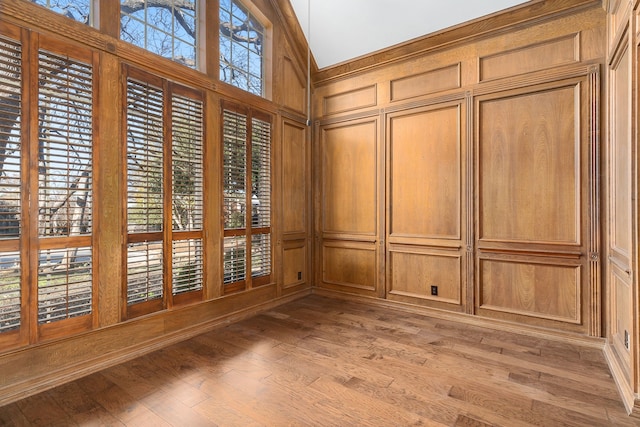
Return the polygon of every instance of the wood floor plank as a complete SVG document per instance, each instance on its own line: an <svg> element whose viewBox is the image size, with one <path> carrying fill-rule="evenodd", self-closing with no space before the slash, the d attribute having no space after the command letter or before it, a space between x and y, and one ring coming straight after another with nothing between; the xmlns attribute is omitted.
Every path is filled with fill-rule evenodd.
<svg viewBox="0 0 640 427"><path fill-rule="evenodd" d="M0 408L0 425L10 427L14 427L29 426L29 420L25 416L21 410L17 403L13 403Z"/></svg>
<svg viewBox="0 0 640 427"><path fill-rule="evenodd" d="M591 347L438 319L367 303L313 296L308 296L121 364L0 408L0 425L13 426L197 426L267 427L278 426L502 426L506 427L555 426L635 426L624 409L602 352Z"/></svg>
<svg viewBox="0 0 640 427"><path fill-rule="evenodd" d="M419 415L405 411L392 404L373 398L369 398L365 394L352 390L344 385L333 380L322 377L309 386L327 397L324 402L329 406L339 409L344 413L350 413L360 425L384 425L386 420L394 420L399 426L406 426L421 425L423 421ZM358 402L358 405L352 405L351 402Z"/></svg>
<svg viewBox="0 0 640 427"><path fill-rule="evenodd" d="M48 392L46 392L26 398L17 404L31 426L60 426L72 424L69 416L64 410L62 406L56 402Z"/></svg>

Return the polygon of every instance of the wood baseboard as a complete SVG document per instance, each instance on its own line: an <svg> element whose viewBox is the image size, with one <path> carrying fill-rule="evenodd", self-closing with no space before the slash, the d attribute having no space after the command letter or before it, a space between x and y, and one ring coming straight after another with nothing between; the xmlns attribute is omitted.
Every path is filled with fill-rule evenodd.
<svg viewBox="0 0 640 427"><path fill-rule="evenodd" d="M607 343L604 347L603 351L608 365L614 380L617 386L627 413L632 417L640 420L640 400L636 398L635 394L632 387L626 379L626 376L623 367L620 365L619 360L615 355L611 346Z"/></svg>

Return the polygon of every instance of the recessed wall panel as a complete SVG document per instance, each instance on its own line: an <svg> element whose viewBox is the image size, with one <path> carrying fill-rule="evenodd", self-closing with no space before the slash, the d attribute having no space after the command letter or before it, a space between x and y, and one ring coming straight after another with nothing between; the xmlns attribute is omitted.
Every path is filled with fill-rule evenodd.
<svg viewBox="0 0 640 427"><path fill-rule="evenodd" d="M324 116L344 112L351 111L362 108L375 106L377 103L377 85L372 85L345 92L343 92L331 95L324 98Z"/></svg>
<svg viewBox="0 0 640 427"><path fill-rule="evenodd" d="M581 245L581 159L580 136L580 85L572 85L530 93L518 94L479 102L479 224L480 239L513 242Z"/></svg>
<svg viewBox="0 0 640 427"><path fill-rule="evenodd" d="M283 59L283 90L282 92L284 105L293 110L302 114L306 113L306 82L302 82L291 59L285 56Z"/></svg>
<svg viewBox="0 0 640 427"><path fill-rule="evenodd" d="M391 275L390 294L402 295L424 299L440 300L445 302L461 304L461 258L458 254L450 255L431 253L414 253L398 251L391 251ZM432 285L437 287L437 295L432 295L431 290Z"/></svg>
<svg viewBox="0 0 640 427"><path fill-rule="evenodd" d="M611 227L611 248L615 257L626 265L631 265L632 229L632 200L630 196L633 192L632 178L631 111L631 94L630 51L626 49L611 74L612 78L612 88L615 95L613 99L613 107L611 111L612 134L610 140L610 151L611 185L610 189Z"/></svg>
<svg viewBox="0 0 640 427"><path fill-rule="evenodd" d="M307 260L306 256L307 250L303 242L303 246L291 247L285 247L283 253L283 258L284 278L283 287L284 289L304 283L307 279Z"/></svg>
<svg viewBox="0 0 640 427"><path fill-rule="evenodd" d="M577 33L568 36L525 47L480 58L480 80L483 81L533 72L580 61L580 39Z"/></svg>
<svg viewBox="0 0 640 427"><path fill-rule="evenodd" d="M323 161L322 178L323 232L356 234L372 236L376 235L377 185L377 121L366 121L325 128L322 132L322 149Z"/></svg>
<svg viewBox="0 0 640 427"><path fill-rule="evenodd" d="M282 185L283 190L282 197L284 209L282 210L283 220L283 233L305 233L308 213L307 202L308 187L307 189L308 178L306 133L306 129L301 125L284 121L283 126L282 161L283 162Z"/></svg>
<svg viewBox="0 0 640 427"><path fill-rule="evenodd" d="M461 83L460 72L460 64L456 64L450 66L413 75L397 79L391 81L391 101L397 101L446 90L451 89L459 88Z"/></svg>
<svg viewBox="0 0 640 427"><path fill-rule="evenodd" d="M481 259L479 275L479 307L483 309L555 320L578 324L581 320L581 267L577 265L565 265L554 263L535 263L489 259Z"/></svg>
<svg viewBox="0 0 640 427"><path fill-rule="evenodd" d="M372 291L376 289L376 248L374 244L352 244L339 242L335 244L328 243L323 246L322 267L322 272L323 282L329 284L338 285Z"/></svg>
<svg viewBox="0 0 640 427"><path fill-rule="evenodd" d="M423 111L391 118L389 122L389 152L391 167L391 193L390 197L391 235L455 239L460 239L461 179L460 107L455 105L445 108Z"/></svg>

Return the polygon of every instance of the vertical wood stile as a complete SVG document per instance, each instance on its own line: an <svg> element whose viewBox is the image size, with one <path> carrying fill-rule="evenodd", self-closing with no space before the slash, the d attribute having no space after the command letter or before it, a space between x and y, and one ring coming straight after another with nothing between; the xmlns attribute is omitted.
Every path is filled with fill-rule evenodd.
<svg viewBox="0 0 640 427"><path fill-rule="evenodd" d="M593 66L589 72L589 131L589 215L590 219L589 228L589 275L590 281L589 285L590 299L590 335L598 337L602 335L601 284L600 257L600 153L599 125L600 117L600 72L598 66Z"/></svg>
<svg viewBox="0 0 640 427"><path fill-rule="evenodd" d="M475 310L475 306L474 302L476 297L474 283L475 247L474 219L475 221L475 197L474 170L475 166L474 157L474 105L473 92L469 91L465 93L466 111L466 172L466 186L465 190L466 200L466 216L464 217L466 224L465 242L466 250L465 255L466 289L466 302L465 312L468 314L473 314Z"/></svg>

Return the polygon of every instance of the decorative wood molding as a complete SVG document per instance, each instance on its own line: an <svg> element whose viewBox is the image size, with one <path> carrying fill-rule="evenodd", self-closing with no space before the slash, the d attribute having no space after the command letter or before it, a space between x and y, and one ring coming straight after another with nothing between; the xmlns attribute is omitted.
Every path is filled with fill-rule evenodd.
<svg viewBox="0 0 640 427"><path fill-rule="evenodd" d="M601 8L601 0L539 0L527 2L522 5L518 6L456 26L423 36L417 39L390 47L331 67L327 67L319 70L313 75L316 85L322 85L334 80L353 75L384 64L388 64L414 57L423 55L430 52L466 43L472 39L476 41L524 26L559 17L565 14L593 8Z"/></svg>
<svg viewBox="0 0 640 427"><path fill-rule="evenodd" d="M467 314L474 314L475 310L475 304L474 300L475 296L474 288L475 266L475 221L477 209L475 202L475 165L474 161L475 155L474 125L475 109L474 95L472 91L465 92L466 112L466 177L467 181L466 186L466 209L467 213L466 222L466 251L465 260L467 276L466 277L466 305L465 310Z"/></svg>
<svg viewBox="0 0 640 427"><path fill-rule="evenodd" d="M591 305L590 310L591 315L590 334L594 336L602 336L602 315L601 292L602 283L600 254L601 250L600 201L600 188L601 184L600 169L600 90L600 65L592 65L589 70L588 78L589 90L589 99L588 104L590 109L589 114L589 157L588 161L589 173L589 216L590 220L588 249L589 255L589 276L590 280L589 287Z"/></svg>

